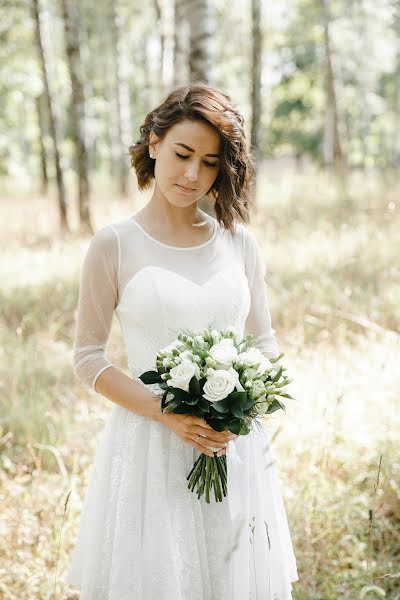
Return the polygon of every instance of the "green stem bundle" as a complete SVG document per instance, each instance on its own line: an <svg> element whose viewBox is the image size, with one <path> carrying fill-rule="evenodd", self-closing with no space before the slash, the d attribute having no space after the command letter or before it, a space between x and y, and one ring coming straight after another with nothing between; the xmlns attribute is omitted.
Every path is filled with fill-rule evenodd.
<svg viewBox="0 0 400 600"><path fill-rule="evenodd" d="M194 491L195 487L199 499L205 491L205 498L207 503L210 503L210 491L214 491L215 500L222 503L223 497L227 495L227 470L226 455L219 457L215 455L211 457L202 453L195 462L187 478L188 482L188 488Z"/></svg>

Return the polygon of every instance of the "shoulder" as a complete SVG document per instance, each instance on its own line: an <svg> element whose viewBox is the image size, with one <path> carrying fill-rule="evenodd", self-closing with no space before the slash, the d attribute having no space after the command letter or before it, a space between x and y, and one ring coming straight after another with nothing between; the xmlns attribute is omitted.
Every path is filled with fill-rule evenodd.
<svg viewBox="0 0 400 600"><path fill-rule="evenodd" d="M234 244L240 248L243 255L247 257L254 254L257 250L258 244L256 237L253 231L242 223L236 222L234 225L234 230L232 234L231 233Z"/></svg>
<svg viewBox="0 0 400 600"><path fill-rule="evenodd" d="M119 244L117 232L114 224L109 224L102 227L96 231L90 240L86 253L85 262L93 266L101 264L112 264L117 266L119 261Z"/></svg>

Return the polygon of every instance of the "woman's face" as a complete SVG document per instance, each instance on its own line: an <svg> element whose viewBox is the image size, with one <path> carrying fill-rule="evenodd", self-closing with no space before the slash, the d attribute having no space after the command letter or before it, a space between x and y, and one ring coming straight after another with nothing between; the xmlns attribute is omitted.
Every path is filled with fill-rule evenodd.
<svg viewBox="0 0 400 600"><path fill-rule="evenodd" d="M168 201L176 206L184 207L192 204L208 193L219 172L220 166L219 154L221 150L221 139L219 133L210 125L204 122L185 119L174 125L168 130L164 138L160 140L152 131L150 135L150 143L149 152L155 159L154 173L156 182L156 189L154 193L161 192Z"/></svg>

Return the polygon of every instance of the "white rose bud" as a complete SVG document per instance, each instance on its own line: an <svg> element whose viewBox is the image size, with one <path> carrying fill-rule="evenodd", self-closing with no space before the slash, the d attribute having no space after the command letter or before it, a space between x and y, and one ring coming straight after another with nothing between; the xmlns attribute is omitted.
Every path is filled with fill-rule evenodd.
<svg viewBox="0 0 400 600"><path fill-rule="evenodd" d="M266 401L262 402L260 402L260 403L256 405L258 413L264 414L267 412L269 405L270 404ZM260 399L261 401L261 398Z"/></svg>
<svg viewBox="0 0 400 600"><path fill-rule="evenodd" d="M236 327L232 325L226 328L226 331L232 333L236 335L238 335L238 332Z"/></svg>
<svg viewBox="0 0 400 600"><path fill-rule="evenodd" d="M263 395L265 395L265 387L263 382L259 380L254 380L253 383L250 393L250 395L252 399L256 399Z"/></svg>
<svg viewBox="0 0 400 600"><path fill-rule="evenodd" d="M208 357L210 356L206 357L205 362L206 366L211 368L215 368L217 365L215 360L210 357Z"/></svg>
<svg viewBox="0 0 400 600"><path fill-rule="evenodd" d="M193 354L190 350L186 350L182 352L181 352L179 356L181 360L187 359L189 360L193 360Z"/></svg>
<svg viewBox="0 0 400 600"><path fill-rule="evenodd" d="M243 377L247 380L252 381L252 380L257 378L258 374L256 370L254 369L248 368L246 369L245 369L243 373Z"/></svg>

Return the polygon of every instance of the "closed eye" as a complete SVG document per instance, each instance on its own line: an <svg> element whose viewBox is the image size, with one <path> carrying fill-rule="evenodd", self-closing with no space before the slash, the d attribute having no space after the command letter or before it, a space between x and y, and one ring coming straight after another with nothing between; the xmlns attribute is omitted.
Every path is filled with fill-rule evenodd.
<svg viewBox="0 0 400 600"><path fill-rule="evenodd" d="M176 152L175 151L176 156L184 160L188 159L190 157L187 155L182 155ZM217 163L211 163L207 161L204 161L205 164L209 167L217 167Z"/></svg>

